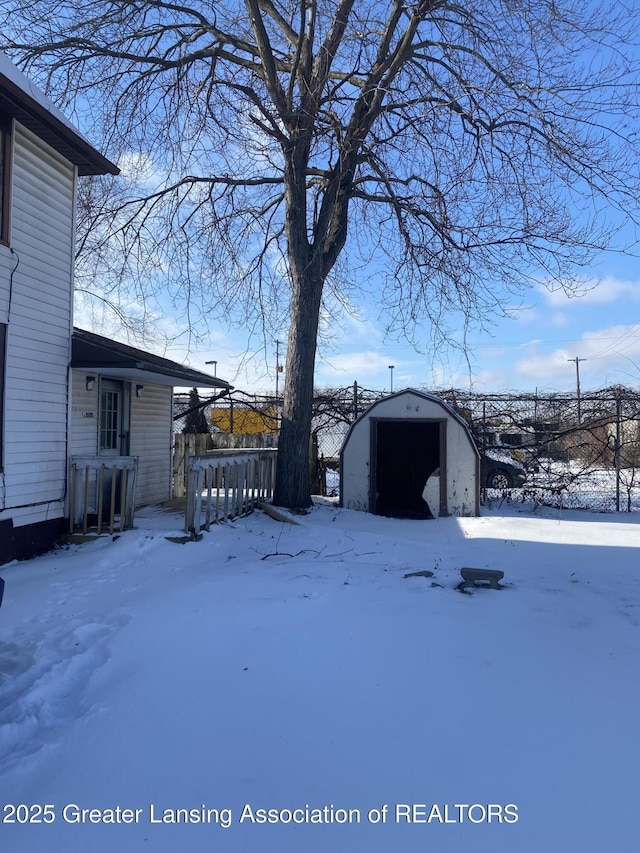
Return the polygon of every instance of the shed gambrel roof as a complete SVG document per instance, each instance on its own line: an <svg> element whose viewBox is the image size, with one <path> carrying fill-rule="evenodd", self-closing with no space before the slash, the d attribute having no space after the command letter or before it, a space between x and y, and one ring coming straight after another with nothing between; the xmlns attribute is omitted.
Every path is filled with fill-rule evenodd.
<svg viewBox="0 0 640 853"><path fill-rule="evenodd" d="M441 407L447 415L458 422L468 434L477 456L479 455L474 441L471 432L468 422L443 399L431 393L411 388L407 388L387 395L374 402L365 410L358 417L351 425L344 440L341 452L341 454L347 444L355 426L361 421L372 416L373 411L378 407L384 408L390 400L407 395L409 395L429 401Z"/></svg>
<svg viewBox="0 0 640 853"><path fill-rule="evenodd" d="M0 112L13 118L31 131L77 167L79 176L106 174L118 175L120 169L95 149L55 106L11 61L6 55L0 52Z"/></svg>

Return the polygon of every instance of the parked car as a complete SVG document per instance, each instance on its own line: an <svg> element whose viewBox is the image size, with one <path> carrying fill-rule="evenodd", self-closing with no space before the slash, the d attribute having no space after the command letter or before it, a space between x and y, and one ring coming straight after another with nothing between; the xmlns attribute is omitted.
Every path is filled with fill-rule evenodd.
<svg viewBox="0 0 640 853"><path fill-rule="evenodd" d="M506 489L523 487L527 478L527 472L525 466L510 458L507 454L492 449L481 456L481 480L483 487L495 489Z"/></svg>

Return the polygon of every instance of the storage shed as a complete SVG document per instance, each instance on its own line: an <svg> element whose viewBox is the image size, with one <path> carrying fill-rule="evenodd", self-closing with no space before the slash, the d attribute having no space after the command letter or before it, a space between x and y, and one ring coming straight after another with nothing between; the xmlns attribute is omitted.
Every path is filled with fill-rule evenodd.
<svg viewBox="0 0 640 853"><path fill-rule="evenodd" d="M347 508L395 517L426 518L442 515L467 516L479 515L479 455L466 421L446 403L434 395L410 389L390 395L376 402L351 425L341 451L340 480L341 505Z"/></svg>

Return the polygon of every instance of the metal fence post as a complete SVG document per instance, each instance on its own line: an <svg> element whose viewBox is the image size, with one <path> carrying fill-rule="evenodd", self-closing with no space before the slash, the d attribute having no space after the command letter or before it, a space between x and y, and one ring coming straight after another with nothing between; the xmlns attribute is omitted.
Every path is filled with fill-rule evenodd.
<svg viewBox="0 0 640 853"><path fill-rule="evenodd" d="M620 513L620 479L621 475L620 470L621 425L621 400L619 396L616 399L616 432L615 455L616 489L616 511Z"/></svg>

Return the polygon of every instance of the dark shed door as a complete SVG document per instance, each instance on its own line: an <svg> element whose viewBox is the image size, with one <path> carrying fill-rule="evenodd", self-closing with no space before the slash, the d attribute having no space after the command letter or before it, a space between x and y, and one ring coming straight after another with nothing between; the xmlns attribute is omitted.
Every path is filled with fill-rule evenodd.
<svg viewBox="0 0 640 853"><path fill-rule="evenodd" d="M422 497L423 490L430 475L440 468L441 490L440 511L444 512L442 493L446 481L445 466L445 448L446 422L441 420L387 419L375 419L371 418L371 483L370 510L376 514L396 517L417 518L430 518L431 513L427 504Z"/></svg>

